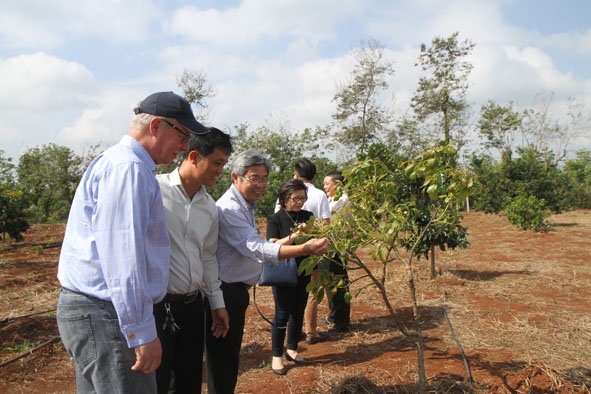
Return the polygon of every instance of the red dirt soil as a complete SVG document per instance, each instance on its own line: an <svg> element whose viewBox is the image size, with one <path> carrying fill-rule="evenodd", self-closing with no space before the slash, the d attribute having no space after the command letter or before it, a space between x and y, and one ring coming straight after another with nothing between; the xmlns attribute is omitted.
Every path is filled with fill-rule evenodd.
<svg viewBox="0 0 591 394"><path fill-rule="evenodd" d="M544 234L516 230L503 215L487 215L477 212L465 214L463 223L468 229L471 248L437 253L438 278L431 280L425 259L414 263L423 334L425 341L425 362L429 393L590 393L591 383L591 267L588 263L591 234L591 211L578 211L551 216L552 230ZM352 332L330 336L328 341L312 345L301 343L299 351L312 365L303 367L287 362L287 376L276 376L270 369L270 327L256 312L251 298L241 358L241 372L236 393L416 393L417 351L414 342L400 333L377 290L369 287L357 295L364 281L352 285ZM60 286L55 278L64 225L36 225L26 233L24 241L0 243L0 393L76 393L73 367L59 340L54 311ZM388 268L388 296L400 324L410 329L412 320L405 267L401 264ZM257 304L266 315L272 315L272 299L268 288L257 291ZM326 300L320 303L320 318L327 314ZM458 342L467 360L467 369ZM360 271L350 271L354 279Z"/></svg>

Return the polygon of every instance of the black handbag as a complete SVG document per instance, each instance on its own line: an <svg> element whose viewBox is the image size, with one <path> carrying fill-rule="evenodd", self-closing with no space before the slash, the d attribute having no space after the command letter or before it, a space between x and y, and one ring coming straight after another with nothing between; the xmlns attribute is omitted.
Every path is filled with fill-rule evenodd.
<svg viewBox="0 0 591 394"><path fill-rule="evenodd" d="M259 286L269 286L292 287L296 287L298 278L296 258L290 258L281 260L276 264L264 262L261 274L258 281Z"/></svg>

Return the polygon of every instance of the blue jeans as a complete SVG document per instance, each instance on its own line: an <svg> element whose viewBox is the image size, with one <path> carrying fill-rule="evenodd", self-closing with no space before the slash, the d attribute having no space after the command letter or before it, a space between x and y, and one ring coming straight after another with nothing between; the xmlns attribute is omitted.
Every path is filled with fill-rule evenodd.
<svg viewBox="0 0 591 394"><path fill-rule="evenodd" d="M77 394L156 394L156 382L154 373L148 374L130 370L136 360L134 349L128 347L125 338L121 332L115 310L112 303L65 289L62 289L59 296L57 311L57 319L60 335L64 346L70 355L75 365Z"/></svg>

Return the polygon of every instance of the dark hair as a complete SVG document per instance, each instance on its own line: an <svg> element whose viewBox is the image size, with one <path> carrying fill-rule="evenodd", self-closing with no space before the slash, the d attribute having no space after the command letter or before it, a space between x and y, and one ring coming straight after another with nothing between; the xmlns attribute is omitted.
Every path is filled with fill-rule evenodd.
<svg viewBox="0 0 591 394"><path fill-rule="evenodd" d="M344 183L344 178L341 171L337 170L335 170L326 174L326 176L331 177L331 178L334 182L338 184L340 181L340 183Z"/></svg>
<svg viewBox="0 0 591 394"><path fill-rule="evenodd" d="M208 127L209 132L205 134L197 134L191 133L189 141L189 151L195 150L203 157L205 157L212 153L216 148L224 151L229 157L231 154L233 149L232 142L230 135L214 127Z"/></svg>
<svg viewBox="0 0 591 394"><path fill-rule="evenodd" d="M302 180L298 179L290 179L283 183L280 187L278 193L278 198L279 204L281 208L285 209L287 200L295 191L304 190L307 198L307 188L305 184Z"/></svg>
<svg viewBox="0 0 591 394"><path fill-rule="evenodd" d="M294 168L295 172L301 177L307 180L312 181L316 174L316 167L314 163L308 159L300 159L295 163Z"/></svg>

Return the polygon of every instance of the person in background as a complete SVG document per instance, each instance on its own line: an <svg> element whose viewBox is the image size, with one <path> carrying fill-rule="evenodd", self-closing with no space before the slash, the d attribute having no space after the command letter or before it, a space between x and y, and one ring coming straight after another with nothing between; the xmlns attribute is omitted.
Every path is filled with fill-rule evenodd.
<svg viewBox="0 0 591 394"><path fill-rule="evenodd" d="M333 326L329 328L328 332L345 332L350 331L350 304L345 301L345 295L349 288L339 288L332 298L328 297L330 311L326 321ZM349 202L347 194L343 191L339 198L336 198L337 186L345 181L340 171L332 171L325 176L323 182L323 187L326 193L331 211L331 214L341 211ZM349 284L349 279L346 266L344 266L340 255L336 254L330 258L329 272L334 275L343 279ZM327 292L331 292L332 288L327 288Z"/></svg>
<svg viewBox="0 0 591 394"><path fill-rule="evenodd" d="M170 164L178 154L187 150L189 135L206 133L207 129L195 119L189 101L171 92L159 92L148 96L134 108L135 115L127 135L116 145L110 148L93 160L80 181L73 200L60 255L57 276L62 287L57 304L57 319L60 336L75 365L77 394L91 393L108 394L114 393L149 394L156 393L155 371L161 363L162 348L157 335L152 306L165 297L168 280L170 246L160 188L154 174L156 164Z"/></svg>
<svg viewBox="0 0 591 394"><path fill-rule="evenodd" d="M217 338L225 336L230 326L218 277L218 267L216 255L218 243L218 212L214 201L205 188L214 186L221 175L232 151L231 137L217 128L208 128L208 133L201 135L192 135L189 140L189 150L180 166L170 173L157 175L162 194L171 246L169 279L167 293L163 300L154 306L157 331L163 348L162 363L155 373L159 394L174 393L201 393L205 331L205 315L204 302L209 302L212 316L212 335Z"/></svg>
<svg viewBox="0 0 591 394"><path fill-rule="evenodd" d="M302 158L295 162L294 169L293 178L302 180L307 188L307 194L308 198L302 209L312 212L316 218L323 219L328 225L331 217L327 196L313 185L312 181L316 175L317 170L313 162L308 159ZM310 345L326 340L326 333L322 333L317 331L318 321L318 303L313 293L310 293L305 311L304 321L305 321L304 329L306 337L305 342ZM311 276L311 280L318 280L321 272L317 269L314 269Z"/></svg>
<svg viewBox="0 0 591 394"><path fill-rule="evenodd" d="M306 307L308 296L307 285L310 281L310 276L302 272L298 277L297 285L293 287L283 286L276 286L272 288L275 305L275 313L271 329L272 345L272 370L275 374L282 375L286 374L282 358L286 334L287 330L287 348L285 352L286 359L301 365L308 365L308 361L302 358L298 353L298 343L302 334L304 311ZM297 237L292 231L301 226L305 226L308 219L313 216L312 212L301 209L307 199L307 189L302 180L291 179L280 186L278 197L281 210L268 217L267 222L267 237L270 241L283 245L293 245ZM299 266L306 256L300 256L295 259Z"/></svg>
<svg viewBox="0 0 591 394"><path fill-rule="evenodd" d="M239 358L245 321L245 315L249 302L249 288L257 282L262 270L262 261L276 263L282 259L310 255L322 255L328 251L328 238L312 239L301 245L283 245L271 242L261 237L256 227L255 218L256 203L266 191L271 163L256 151L250 150L238 154L232 163L232 185L216 202L219 214L219 235L217 256L219 267L219 277L226 307L230 321L230 328L226 337L217 338L206 328L206 347L208 393L224 394L233 393L236 387L239 369ZM206 327L211 327L212 323L210 314L206 312Z"/></svg>

